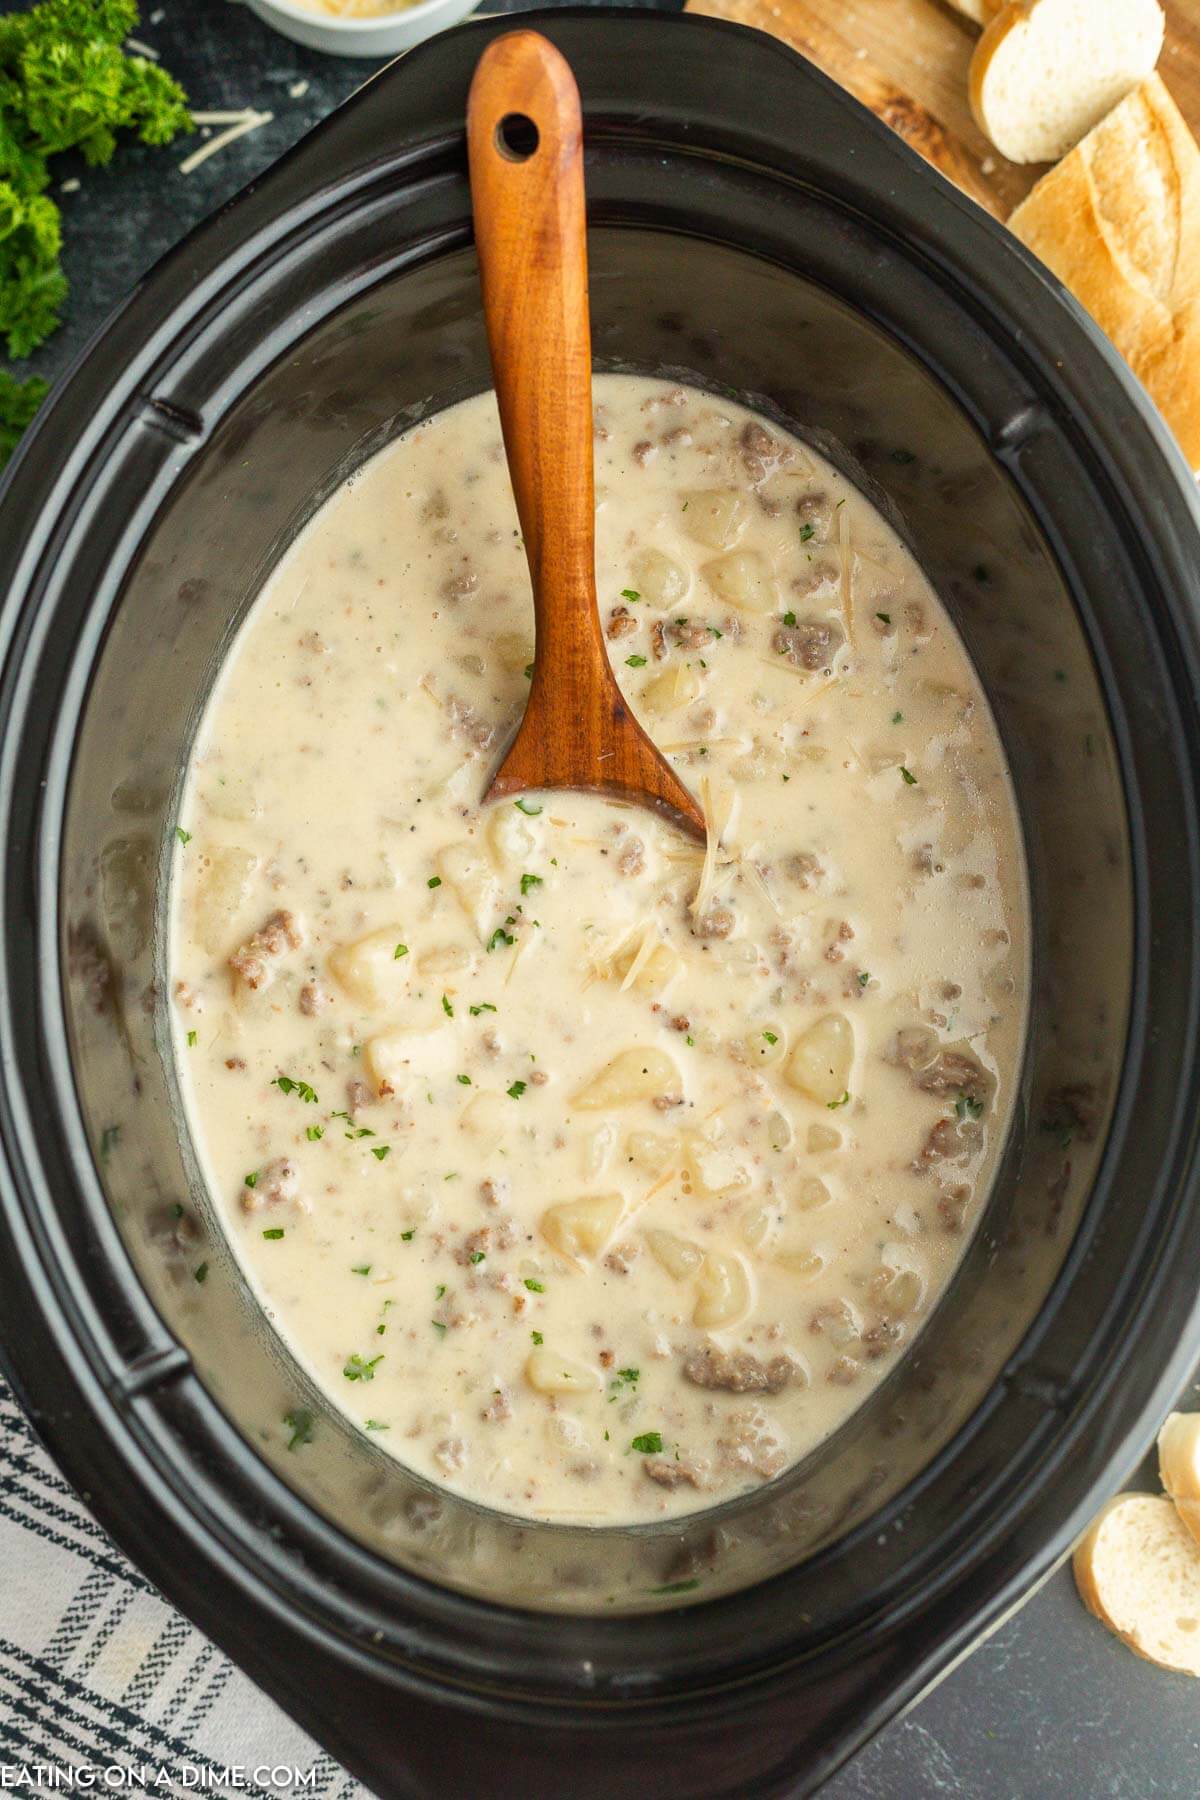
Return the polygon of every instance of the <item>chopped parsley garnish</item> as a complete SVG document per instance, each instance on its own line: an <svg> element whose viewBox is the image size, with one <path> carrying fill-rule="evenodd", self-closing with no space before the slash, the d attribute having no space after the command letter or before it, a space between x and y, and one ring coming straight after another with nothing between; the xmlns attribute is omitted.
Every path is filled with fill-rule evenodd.
<svg viewBox="0 0 1200 1800"><path fill-rule="evenodd" d="M649 1592L654 1595L669 1595L683 1593L697 1589L700 1583L698 1578L694 1577L660 1585L650 1589Z"/></svg>
<svg viewBox="0 0 1200 1800"><path fill-rule="evenodd" d="M543 884L543 877L533 873L523 873L520 879L520 888L523 896L528 894L532 888Z"/></svg>
<svg viewBox="0 0 1200 1800"><path fill-rule="evenodd" d="M807 542L811 540L815 534L815 527L811 522L807 522L800 528L800 542Z"/></svg>
<svg viewBox="0 0 1200 1800"><path fill-rule="evenodd" d="M434 1329L440 1334L444 1335L447 1329L446 1323L436 1320L431 1320L430 1322Z"/></svg>
<svg viewBox="0 0 1200 1800"><path fill-rule="evenodd" d="M544 1336L540 1331L534 1330L531 1333L531 1339L535 1346L542 1346L544 1342Z"/></svg>
<svg viewBox="0 0 1200 1800"><path fill-rule="evenodd" d="M524 1278L523 1284L527 1290L537 1293L543 1293L546 1291L543 1283L535 1278Z"/></svg>
<svg viewBox="0 0 1200 1800"><path fill-rule="evenodd" d="M401 1233L401 1237L402 1241L409 1242L413 1240L415 1236L415 1228L411 1228Z"/></svg>
<svg viewBox="0 0 1200 1800"><path fill-rule="evenodd" d="M663 1449L663 1439L661 1433L657 1431L652 1431L635 1436L631 1442L631 1449L639 1453L651 1455L661 1453Z"/></svg>
<svg viewBox="0 0 1200 1800"><path fill-rule="evenodd" d="M189 1048L194 1047L198 1041L198 1032L195 1030L189 1030L187 1033L187 1044Z"/></svg>
<svg viewBox="0 0 1200 1800"><path fill-rule="evenodd" d="M286 1230L282 1227L265 1228L262 1232L263 1239L271 1241L283 1239Z"/></svg>
<svg viewBox="0 0 1200 1800"><path fill-rule="evenodd" d="M827 1108L830 1110L840 1109L849 1103L851 1097L848 1090L843 1092L842 1096L838 1099L827 1103Z"/></svg>
<svg viewBox="0 0 1200 1800"><path fill-rule="evenodd" d="M520 1097L526 1091L527 1083L516 1079L509 1087L506 1091L509 1097L516 1099Z"/></svg>
<svg viewBox="0 0 1200 1800"><path fill-rule="evenodd" d="M370 1274L372 1266L371 1264L352 1266L351 1272L362 1277L366 1277Z"/></svg>
<svg viewBox="0 0 1200 1800"><path fill-rule="evenodd" d="M629 656L625 660L627 666L633 668L640 668L646 666L647 662L647 658L643 655L634 654Z"/></svg>
<svg viewBox="0 0 1200 1800"><path fill-rule="evenodd" d="M527 816L533 817L540 815L543 809L541 805L531 805L522 798L518 798L514 803L517 809L522 811Z"/></svg>
<svg viewBox="0 0 1200 1800"><path fill-rule="evenodd" d="M194 1272L194 1280L199 1284L203 1284L207 1278L209 1270L209 1266L207 1262L202 1262Z"/></svg>
<svg viewBox="0 0 1200 1800"><path fill-rule="evenodd" d="M438 1284L435 1289L435 1298L441 1299L446 1293L446 1284Z"/></svg>
<svg viewBox="0 0 1200 1800"><path fill-rule="evenodd" d="M763 1030L762 1035L768 1045L774 1047L778 1042L778 1034L768 1030Z"/></svg>
<svg viewBox="0 0 1200 1800"><path fill-rule="evenodd" d="M982 1116L984 1108L982 1102L968 1095L960 1094L957 1098L955 1104L955 1115L959 1122L963 1122L968 1119L977 1120Z"/></svg>
<svg viewBox="0 0 1200 1800"><path fill-rule="evenodd" d="M901 775L906 785L917 785L917 779L906 766L901 765L900 770Z"/></svg>
<svg viewBox="0 0 1200 1800"><path fill-rule="evenodd" d="M283 1095L297 1094L303 1103L317 1103L318 1096L315 1090L311 1085L304 1081L282 1075L273 1079L270 1085L275 1085Z"/></svg>
<svg viewBox="0 0 1200 1800"><path fill-rule="evenodd" d="M890 626L892 622L891 615L885 612L880 611L875 614L876 618L885 624Z"/></svg>
<svg viewBox="0 0 1200 1800"><path fill-rule="evenodd" d="M631 1386L637 1383L640 1377L640 1369L631 1367L619 1370L610 1385L615 1389L619 1389L625 1386Z"/></svg>
<svg viewBox="0 0 1200 1800"><path fill-rule="evenodd" d="M191 840L192 834L180 826L175 826L175 834L181 845L186 846Z"/></svg>
<svg viewBox="0 0 1200 1800"><path fill-rule="evenodd" d="M345 1131L343 1136L348 1140L355 1141L367 1137L373 1137L377 1134L371 1127L357 1126Z"/></svg>
<svg viewBox="0 0 1200 1800"><path fill-rule="evenodd" d="M903 721L903 713L900 711L896 711L892 716L891 723L897 724Z"/></svg>
<svg viewBox="0 0 1200 1800"><path fill-rule="evenodd" d="M487 943L486 948L489 953L501 945L511 947L515 942L515 938L502 927L498 926L494 931Z"/></svg>
<svg viewBox="0 0 1200 1800"><path fill-rule="evenodd" d="M376 1146L371 1148L371 1154L376 1160L381 1161L385 1159L390 1153L390 1145Z"/></svg>
<svg viewBox="0 0 1200 1800"><path fill-rule="evenodd" d="M282 1422L291 1434L287 1447L289 1451L295 1451L298 1447L311 1443L313 1439L314 1416L309 1409L297 1408L284 1415Z"/></svg>
<svg viewBox="0 0 1200 1800"><path fill-rule="evenodd" d="M795 612L790 610L783 615L783 622L786 627L794 627L796 623L796 616Z"/></svg>
<svg viewBox="0 0 1200 1800"><path fill-rule="evenodd" d="M690 1034L685 1037L685 1044L690 1047L694 1047L695 1043L695 1038Z"/></svg>
<svg viewBox="0 0 1200 1800"><path fill-rule="evenodd" d="M535 664L531 663L525 666L524 674L525 679L532 680Z"/></svg>
<svg viewBox="0 0 1200 1800"><path fill-rule="evenodd" d="M311 1125L306 1128L306 1137L308 1141L313 1142L319 1141L323 1138L324 1132L324 1127L320 1125Z"/></svg>
<svg viewBox="0 0 1200 1800"><path fill-rule="evenodd" d="M640 602L641 596L639 591L627 588L620 591L620 597L632 603Z"/></svg>
<svg viewBox="0 0 1200 1800"><path fill-rule="evenodd" d="M428 879L427 886L430 889L436 889L442 885L442 877L435 875Z"/></svg>
<svg viewBox="0 0 1200 1800"><path fill-rule="evenodd" d="M390 1428L387 1423L371 1419L365 1420L365 1429L369 1431L383 1431Z"/></svg>
<svg viewBox="0 0 1200 1800"><path fill-rule="evenodd" d="M477 1265L485 1260L485 1252L477 1251L470 1255L469 1261L473 1265Z"/></svg>
<svg viewBox="0 0 1200 1800"><path fill-rule="evenodd" d="M244 1177L244 1186L250 1189L255 1189L259 1178L259 1172L255 1171L248 1174Z"/></svg>
<svg viewBox="0 0 1200 1800"><path fill-rule="evenodd" d="M865 971L860 971L857 976L858 985L863 989L867 986L871 978L869 972Z"/></svg>
<svg viewBox="0 0 1200 1800"><path fill-rule="evenodd" d="M342 1372L347 1380L366 1382L374 1379L374 1370L384 1358L382 1353L369 1360L363 1358L355 1352L348 1359Z"/></svg>
<svg viewBox="0 0 1200 1800"><path fill-rule="evenodd" d="M467 1074L461 1073L456 1076L457 1082L462 1085L472 1085L471 1077Z"/></svg>
<svg viewBox="0 0 1200 1800"><path fill-rule="evenodd" d="M447 995L443 993L441 1002L443 1011L447 1017L454 1018L454 1008Z"/></svg>
<svg viewBox="0 0 1200 1800"><path fill-rule="evenodd" d="M403 943L397 943L393 953L393 960L399 960L409 954L409 949L407 945Z"/></svg>
<svg viewBox="0 0 1200 1800"><path fill-rule="evenodd" d="M471 1016L478 1016L485 1012L495 1013L497 1009L494 1004L485 1002L470 1005L469 1009Z"/></svg>

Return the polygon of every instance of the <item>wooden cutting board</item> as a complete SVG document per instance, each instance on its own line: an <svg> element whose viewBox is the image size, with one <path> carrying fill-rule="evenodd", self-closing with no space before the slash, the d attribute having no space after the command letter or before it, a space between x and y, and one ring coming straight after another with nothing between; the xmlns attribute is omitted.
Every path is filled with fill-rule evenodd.
<svg viewBox="0 0 1200 1800"><path fill-rule="evenodd" d="M1043 171L1043 166L1015 165L999 155L975 125L967 101L967 69L979 30L941 0L688 0L685 9L753 26L776 36L809 58L885 121L944 174L996 216L1005 219ZM1195 0L1174 0L1166 5L1168 31L1158 69L1193 131L1200 137L1200 4Z"/></svg>

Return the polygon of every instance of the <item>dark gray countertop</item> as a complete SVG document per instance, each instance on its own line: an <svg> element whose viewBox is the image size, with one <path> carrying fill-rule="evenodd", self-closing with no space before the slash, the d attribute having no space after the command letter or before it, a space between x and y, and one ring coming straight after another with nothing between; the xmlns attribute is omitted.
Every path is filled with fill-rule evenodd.
<svg viewBox="0 0 1200 1800"><path fill-rule="evenodd" d="M961 1800L1092 1800L1148 1800L1159 1795L1191 1800L1200 1792L1200 1685L1137 1660L1082 1610L1068 1571L1061 1568L1025 1606L906 1716L892 1724L824 1790L830 1800L919 1800L935 1795ZM376 64L323 57L273 34L236 0L144 0L140 38L161 52L164 63L183 81L197 111L251 106L274 113L273 121L215 156L188 178L176 167L196 141L156 152L126 145L108 170L59 167L58 180L76 176L81 187L63 196L65 259L72 290L67 323L30 366L52 378L77 354L110 308L132 288L157 257L282 153L375 70ZM1200 1407L1199 1387L1182 1404ZM503 0L485 10L518 10ZM1147 1464L1145 1486L1154 1487L1153 1468Z"/></svg>

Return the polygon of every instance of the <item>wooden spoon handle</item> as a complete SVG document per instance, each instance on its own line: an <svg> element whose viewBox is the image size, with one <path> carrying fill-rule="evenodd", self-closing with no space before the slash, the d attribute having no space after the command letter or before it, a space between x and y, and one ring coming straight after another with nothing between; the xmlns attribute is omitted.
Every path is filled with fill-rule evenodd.
<svg viewBox="0 0 1200 1800"><path fill-rule="evenodd" d="M467 109L467 138L478 255L493 370L508 461L532 579L540 660L553 666L568 645L602 637L594 602L593 426L581 105L573 74L561 54L539 33L523 30L504 35L485 50L472 81Z"/></svg>

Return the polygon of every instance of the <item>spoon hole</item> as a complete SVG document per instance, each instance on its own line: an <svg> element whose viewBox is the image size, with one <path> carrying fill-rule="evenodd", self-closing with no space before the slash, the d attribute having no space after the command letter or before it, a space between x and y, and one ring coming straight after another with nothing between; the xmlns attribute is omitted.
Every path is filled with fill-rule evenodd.
<svg viewBox="0 0 1200 1800"><path fill-rule="evenodd" d="M497 149L510 161L521 162L528 160L538 148L539 134L536 124L530 117L521 113L510 113L501 118L496 128L495 139Z"/></svg>

